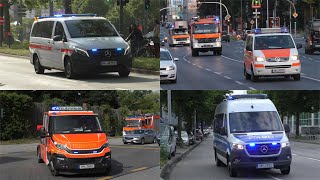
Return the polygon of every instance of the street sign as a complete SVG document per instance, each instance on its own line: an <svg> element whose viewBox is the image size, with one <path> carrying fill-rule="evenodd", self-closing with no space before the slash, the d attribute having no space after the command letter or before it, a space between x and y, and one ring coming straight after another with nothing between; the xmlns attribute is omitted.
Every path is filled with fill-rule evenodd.
<svg viewBox="0 0 320 180"><path fill-rule="evenodd" d="M299 15L296 13L294 13L293 16L295 18Z"/></svg>
<svg viewBox="0 0 320 180"><path fill-rule="evenodd" d="M257 14L261 14L261 12L254 12L252 13L256 15Z"/></svg>
<svg viewBox="0 0 320 180"><path fill-rule="evenodd" d="M3 25L5 21L3 17L0 17L0 25Z"/></svg>
<svg viewBox="0 0 320 180"><path fill-rule="evenodd" d="M231 17L228 13L225 17L225 20L229 20Z"/></svg>
<svg viewBox="0 0 320 180"><path fill-rule="evenodd" d="M254 20L252 20L249 22L253 25L254 24Z"/></svg>

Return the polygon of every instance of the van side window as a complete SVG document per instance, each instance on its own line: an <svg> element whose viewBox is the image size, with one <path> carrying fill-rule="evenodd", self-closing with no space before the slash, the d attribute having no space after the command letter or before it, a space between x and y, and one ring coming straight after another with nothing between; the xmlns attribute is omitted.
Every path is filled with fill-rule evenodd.
<svg viewBox="0 0 320 180"><path fill-rule="evenodd" d="M62 37L66 36L65 35L64 29L62 23L61 22L57 22L56 25L55 29L54 36L60 35Z"/></svg>
<svg viewBox="0 0 320 180"><path fill-rule="evenodd" d="M217 114L215 117L214 126L214 131L215 133L219 133L220 135L220 129L223 125L223 116L225 115L221 114Z"/></svg>
<svg viewBox="0 0 320 180"><path fill-rule="evenodd" d="M39 22L35 24L33 30L31 34L32 37L38 37L47 38L51 38L52 34L52 31L54 23L53 21L46 21L44 22Z"/></svg>

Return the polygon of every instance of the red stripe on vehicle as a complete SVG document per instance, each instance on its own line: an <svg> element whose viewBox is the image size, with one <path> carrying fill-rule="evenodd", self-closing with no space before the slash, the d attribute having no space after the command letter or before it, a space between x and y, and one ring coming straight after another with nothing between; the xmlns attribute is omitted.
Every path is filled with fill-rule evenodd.
<svg viewBox="0 0 320 180"><path fill-rule="evenodd" d="M37 49L41 49L51 51L52 49L53 48L49 46L45 46L36 44L29 44L29 47L32 48Z"/></svg>
<svg viewBox="0 0 320 180"><path fill-rule="evenodd" d="M272 49L268 50L261 50L265 57L265 58L280 57L289 57L290 55L290 49Z"/></svg>

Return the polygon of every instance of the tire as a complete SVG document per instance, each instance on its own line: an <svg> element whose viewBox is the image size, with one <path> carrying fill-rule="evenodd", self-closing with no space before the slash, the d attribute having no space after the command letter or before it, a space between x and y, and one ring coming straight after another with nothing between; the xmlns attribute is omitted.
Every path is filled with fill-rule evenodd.
<svg viewBox="0 0 320 180"><path fill-rule="evenodd" d="M169 44L169 47L173 47L173 44Z"/></svg>
<svg viewBox="0 0 320 180"><path fill-rule="evenodd" d="M76 77L76 73L74 71L72 63L70 59L66 59L65 62L65 68L64 72L65 70L65 75L68 79L72 79Z"/></svg>
<svg viewBox="0 0 320 180"><path fill-rule="evenodd" d="M192 50L192 56L199 56L199 52L197 50L193 49Z"/></svg>
<svg viewBox="0 0 320 180"><path fill-rule="evenodd" d="M237 175L237 173L234 168L233 169L230 161L229 163L229 158L227 163L229 164L227 165L228 167L229 176L231 177L236 177Z"/></svg>
<svg viewBox="0 0 320 180"><path fill-rule="evenodd" d="M299 74L295 75L293 75L293 79L296 81L300 81L301 77L301 75Z"/></svg>
<svg viewBox="0 0 320 180"><path fill-rule="evenodd" d="M216 166L220 167L223 166L223 165L222 161L218 159L216 151L215 152L215 160Z"/></svg>
<svg viewBox="0 0 320 180"><path fill-rule="evenodd" d="M130 69L129 71L126 67L122 66L119 66L119 68L118 73L120 77L128 77L130 73Z"/></svg>
<svg viewBox="0 0 320 180"><path fill-rule="evenodd" d="M38 158L37 159L38 163L44 163L43 159L41 158L41 154L38 146L37 151L37 156Z"/></svg>
<svg viewBox="0 0 320 180"><path fill-rule="evenodd" d="M123 142L125 144L129 144L127 142Z"/></svg>
<svg viewBox="0 0 320 180"><path fill-rule="evenodd" d="M41 64L39 59L37 55L35 55L34 58L34 69L37 75L38 74L44 74L45 69Z"/></svg>
<svg viewBox="0 0 320 180"><path fill-rule="evenodd" d="M143 137L141 140L141 145L144 145L145 141Z"/></svg>
<svg viewBox="0 0 320 180"><path fill-rule="evenodd" d="M244 75L246 80L250 80L251 79L251 75L247 73L245 66L244 64Z"/></svg>
<svg viewBox="0 0 320 180"><path fill-rule="evenodd" d="M259 77L254 75L253 69L251 69L251 74L252 72L251 77L251 81L253 82L257 82L259 79Z"/></svg>
<svg viewBox="0 0 320 180"><path fill-rule="evenodd" d="M177 77L176 79L171 81L173 83L177 83Z"/></svg>
<svg viewBox="0 0 320 180"><path fill-rule="evenodd" d="M52 176L58 176L60 174L58 170L55 169L53 164L52 160L50 160L49 165L50 172Z"/></svg>
<svg viewBox="0 0 320 180"><path fill-rule="evenodd" d="M288 167L284 169L280 169L282 175L283 174L284 175L288 175L290 172L290 166L288 166Z"/></svg>

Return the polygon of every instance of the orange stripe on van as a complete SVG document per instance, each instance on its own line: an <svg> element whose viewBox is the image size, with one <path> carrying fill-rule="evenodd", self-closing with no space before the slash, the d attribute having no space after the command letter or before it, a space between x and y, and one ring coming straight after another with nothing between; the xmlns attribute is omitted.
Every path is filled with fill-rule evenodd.
<svg viewBox="0 0 320 180"><path fill-rule="evenodd" d="M300 66L302 64L299 62L295 63L293 63L292 66Z"/></svg>
<svg viewBox="0 0 320 180"><path fill-rule="evenodd" d="M264 68L264 64L255 64L255 66L254 64L255 68Z"/></svg>
<svg viewBox="0 0 320 180"><path fill-rule="evenodd" d="M189 38L189 35L174 35L171 37L176 38Z"/></svg>
<svg viewBox="0 0 320 180"><path fill-rule="evenodd" d="M261 50L265 57L265 58L280 57L289 57L290 55L290 49L271 49L267 50Z"/></svg>
<svg viewBox="0 0 320 180"><path fill-rule="evenodd" d="M39 49L51 51L52 49L53 48L49 46L45 46L36 44L29 44L29 48Z"/></svg>
<svg viewBox="0 0 320 180"><path fill-rule="evenodd" d="M219 33L215 33L213 34L193 34L193 38L199 39L208 38L219 38Z"/></svg>

